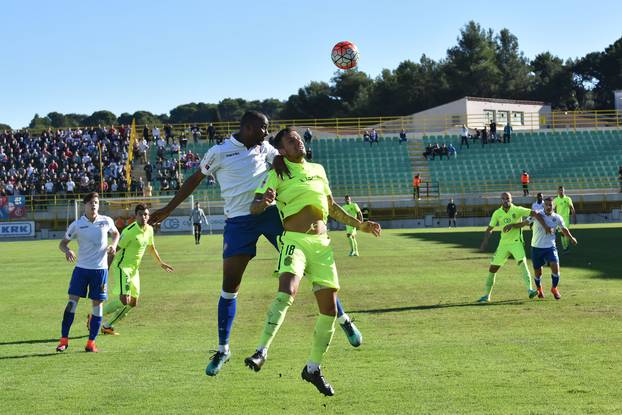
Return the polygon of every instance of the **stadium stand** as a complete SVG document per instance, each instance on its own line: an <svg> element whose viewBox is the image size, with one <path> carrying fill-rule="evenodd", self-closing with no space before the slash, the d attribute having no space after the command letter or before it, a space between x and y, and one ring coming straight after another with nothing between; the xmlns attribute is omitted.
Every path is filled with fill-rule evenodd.
<svg viewBox="0 0 622 415"><path fill-rule="evenodd" d="M100 190L100 177L104 177L106 191L123 193L128 191L124 175L124 166L127 159L128 131L125 127L115 128L98 127L85 129L48 130L35 135L26 130L16 131L5 131L0 134L0 195L5 196L19 195L36 196L54 195L67 192L76 193ZM99 146L101 144L102 172L99 167Z"/></svg>
<svg viewBox="0 0 622 415"><path fill-rule="evenodd" d="M410 194L412 190L411 185L413 176L411 162L406 146L399 144L399 137L385 137L379 137L379 144L372 146L361 138L337 138L316 140L312 143L313 153L313 161L320 163L325 167L333 192L337 195L343 195L349 193L367 195L383 195Z"/></svg>
<svg viewBox="0 0 622 415"><path fill-rule="evenodd" d="M516 132L510 144L495 143L484 146L474 143L458 152L457 158L424 160L420 151L429 143L452 143L458 148L460 138L456 135L429 135L409 140L408 145L399 145L399 136L382 136L378 145L372 146L361 138L330 137L312 140L313 160L325 166L334 193L339 196L349 193L362 196L407 195L412 193L412 176L419 172L425 180L437 184L442 194L481 194L507 190L518 191L520 187L519 174L526 169L532 178L533 190L550 190L563 183L575 189L619 189L618 169L622 162L622 129L593 129L579 131L552 131ZM74 193L100 189L98 142L102 144L103 175L107 193L127 194L124 172L129 134L128 127L50 130L32 136L27 130L0 133L0 196L64 194L68 191L69 175L75 183ZM155 142L151 141L147 157L153 166L152 183L154 195L174 193L179 187L179 173L186 178L195 171L202 156L216 142L205 135L199 139L190 139L186 147L178 152L171 148L176 139L159 151ZM132 172L134 179L131 191L140 194L143 188L139 180L146 179L141 157L135 157ZM206 179L197 189L213 200L220 200L219 187Z"/></svg>
<svg viewBox="0 0 622 415"><path fill-rule="evenodd" d="M534 190L553 190L560 184L569 184L575 190L617 188L617 173L622 153L622 130L586 130L584 131L547 131L515 133L510 144L497 143L484 146L477 143L459 152L456 159L427 161L430 179L439 183L441 194L485 193L506 190L519 190L520 184L519 178L521 170L527 170L531 177ZM459 137L443 135L444 136L423 136L423 146L432 143L459 142Z"/></svg>

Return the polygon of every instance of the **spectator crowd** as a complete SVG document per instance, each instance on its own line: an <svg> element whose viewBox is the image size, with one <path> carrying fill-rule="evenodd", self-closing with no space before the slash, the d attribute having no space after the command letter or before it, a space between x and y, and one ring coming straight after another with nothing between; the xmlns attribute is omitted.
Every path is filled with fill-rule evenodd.
<svg viewBox="0 0 622 415"><path fill-rule="evenodd" d="M170 125L164 125L161 132L157 125L151 128L147 125L139 130L133 148L132 179L129 187L127 182L125 168L128 157L127 149L130 139L130 127L126 125L119 126L58 129L48 129L39 134L34 134L28 130L0 131L0 196L32 196L43 199L48 195L83 193L95 191L121 196L130 193L150 196L152 189L151 183L158 183L161 191L176 191L181 187L183 173L197 169L200 161L199 155L187 148L190 138L195 144L201 139L208 139L211 144L224 140L210 123L205 134L195 125L183 130L175 138L174 131ZM151 164L149 155L155 152L157 162ZM208 186L215 183L214 177L207 177Z"/></svg>

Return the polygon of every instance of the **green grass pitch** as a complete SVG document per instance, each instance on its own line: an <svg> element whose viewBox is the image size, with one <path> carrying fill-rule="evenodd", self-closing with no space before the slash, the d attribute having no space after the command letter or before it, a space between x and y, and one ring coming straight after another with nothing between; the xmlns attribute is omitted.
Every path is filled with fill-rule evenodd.
<svg viewBox="0 0 622 415"><path fill-rule="evenodd" d="M58 241L0 243L0 406L12 413L113 413L348 414L588 414L622 413L620 378L622 371L622 273L619 260L622 229L618 226L575 226L579 246L561 259L561 302L549 295L550 276L543 273L547 296L544 300L528 300L514 262L509 262L499 271L491 305L474 304L482 292L491 253L477 252L484 228L385 231L380 239L358 235L361 257L350 258L344 232L331 233L340 277L342 302L365 336L362 347L352 349L339 327L323 364L325 374L337 391L333 398L324 397L299 377L309 353L316 308L310 287L305 281L270 351L269 360L259 374L244 367L243 359L255 350L267 308L276 293L277 281L271 274L278 255L266 241L261 242L257 258L251 262L242 285L231 342L233 357L216 378L203 374L210 352L216 345L216 306L221 284L221 236L204 237L201 245L195 247L192 236L156 236L156 242L163 259L177 268L173 275L161 271L147 253L141 271L141 296L139 305L117 328L121 336L98 337L99 354L85 354L87 301L81 300L72 330L69 350L62 354L55 353L71 267L57 248ZM490 252L496 247L496 238L491 241Z"/></svg>

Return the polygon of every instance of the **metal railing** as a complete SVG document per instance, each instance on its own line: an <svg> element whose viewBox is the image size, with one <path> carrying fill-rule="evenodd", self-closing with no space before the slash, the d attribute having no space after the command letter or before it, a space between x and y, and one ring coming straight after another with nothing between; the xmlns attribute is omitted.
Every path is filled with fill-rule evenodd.
<svg viewBox="0 0 622 415"><path fill-rule="evenodd" d="M531 178L528 188L530 196L535 196L536 193L542 192L546 195L554 195L557 191L559 186L563 185L568 193L580 194L599 193L616 193L620 191L621 184L618 178L613 176L590 176L588 177L543 177ZM512 193L515 197L523 194L523 186L518 176L516 179L487 180L485 179L478 181L475 187L471 184L467 186L462 185L458 180L454 186L441 184L440 189L440 195L454 195L462 197L481 195L492 195L507 191Z"/></svg>
<svg viewBox="0 0 622 415"><path fill-rule="evenodd" d="M275 119L270 121L270 128L273 133L286 126L293 126L301 129L310 128L316 137L362 136L365 130L376 129L379 135L398 135L402 128L408 132L435 133L458 129L465 123L469 128L481 128L492 120L483 113L478 114L468 113L452 113L454 114L390 116L301 119ZM502 132L506 122L510 123L515 131L523 130L530 131L541 129L570 129L574 130L588 128L622 128L622 111L610 110L598 110L580 111L521 112L515 121L496 118L498 132ZM196 126L201 130L201 140L207 139L207 129L210 122L170 124L175 138L183 136L192 141L191 127ZM223 138L238 130L238 121L211 122L216 130L216 136ZM136 125L138 136L142 136L143 125ZM157 125L161 134L164 138L164 123ZM37 135L44 130L30 130ZM150 136L153 125L148 127Z"/></svg>

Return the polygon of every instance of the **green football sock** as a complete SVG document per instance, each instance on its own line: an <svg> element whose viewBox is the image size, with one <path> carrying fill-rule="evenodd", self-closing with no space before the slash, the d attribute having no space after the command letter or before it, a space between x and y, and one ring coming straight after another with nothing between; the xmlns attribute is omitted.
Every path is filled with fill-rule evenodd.
<svg viewBox="0 0 622 415"><path fill-rule="evenodd" d="M335 316L331 316L319 314L315 326L311 352L309 360L311 362L319 365L322 361L323 357L329 346L335 330Z"/></svg>
<svg viewBox="0 0 622 415"><path fill-rule="evenodd" d="M113 312L109 320L108 321L104 323L105 327L111 327L115 324L119 322L124 318L126 317L133 307L129 305L124 305L121 303L122 307Z"/></svg>
<svg viewBox="0 0 622 415"><path fill-rule="evenodd" d="M355 250L354 245L355 247L354 242L354 238L352 237L348 237L348 241L350 246L351 252L354 252Z"/></svg>
<svg viewBox="0 0 622 415"><path fill-rule="evenodd" d="M113 313L124 306L122 302L117 298L117 299L112 300L105 303L105 305L103 309L103 313L104 315L108 315Z"/></svg>
<svg viewBox="0 0 622 415"><path fill-rule="evenodd" d="M358 253L358 244L355 238L354 237L350 238L352 239L353 252Z"/></svg>
<svg viewBox="0 0 622 415"><path fill-rule="evenodd" d="M260 340L258 349L268 349L271 343L283 322L288 308L293 304L294 298L288 294L282 292L278 292L268 311L266 320Z"/></svg>
<svg viewBox="0 0 622 415"><path fill-rule="evenodd" d="M485 295L490 296L492 292L492 291L495 281L496 274L494 273L489 272L485 285Z"/></svg>
<svg viewBox="0 0 622 415"><path fill-rule="evenodd" d="M518 264L518 266L521 272L525 285L529 291L533 289L531 278L531 276L525 259Z"/></svg>

